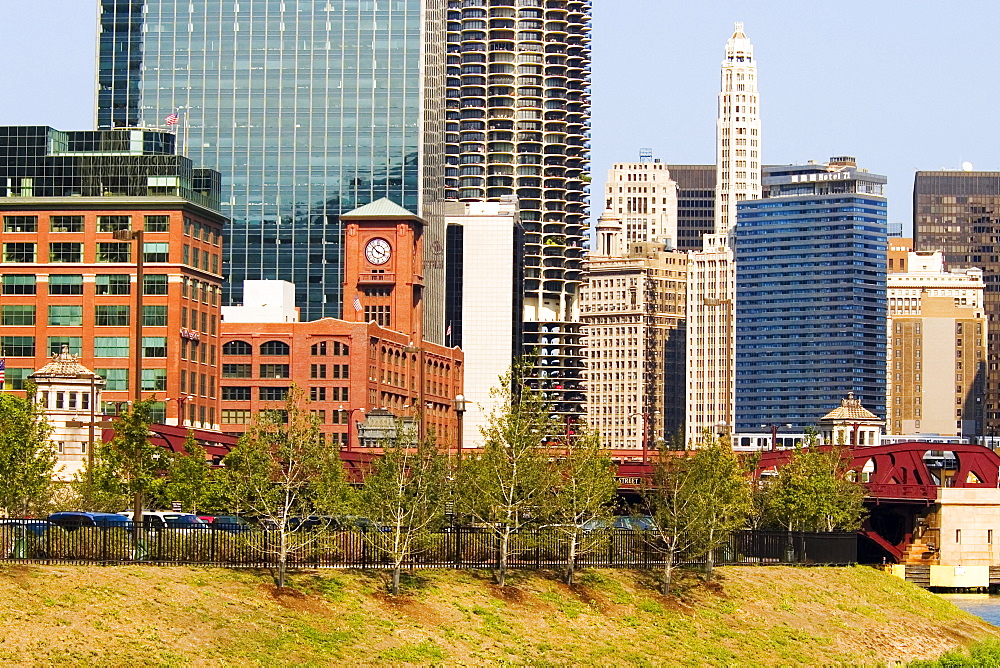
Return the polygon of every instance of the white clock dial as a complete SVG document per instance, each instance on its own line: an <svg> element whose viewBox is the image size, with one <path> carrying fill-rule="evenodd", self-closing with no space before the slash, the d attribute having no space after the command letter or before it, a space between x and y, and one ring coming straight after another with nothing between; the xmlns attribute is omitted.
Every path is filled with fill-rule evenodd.
<svg viewBox="0 0 1000 668"><path fill-rule="evenodd" d="M388 241L382 238L375 238L368 242L365 253L367 260L374 265L381 265L387 263L391 256L391 247Z"/></svg>

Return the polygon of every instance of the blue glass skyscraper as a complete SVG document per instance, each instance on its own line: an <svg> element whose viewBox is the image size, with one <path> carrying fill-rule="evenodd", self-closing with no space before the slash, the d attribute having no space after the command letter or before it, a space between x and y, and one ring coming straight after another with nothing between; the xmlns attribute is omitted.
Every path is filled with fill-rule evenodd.
<svg viewBox="0 0 1000 668"><path fill-rule="evenodd" d="M243 279L283 279L295 282L302 319L341 315L343 269L341 213L385 196L428 221L425 233L425 334L438 341L443 335L444 228L437 204L443 197L443 129L445 33L444 0L100 0L98 127L167 127L167 117L176 113L179 149L196 163L222 172L222 211L232 220L226 245L226 301L240 302Z"/></svg>
<svg viewBox="0 0 1000 668"><path fill-rule="evenodd" d="M763 199L738 203L738 221L735 233L736 284L736 430L759 430L762 425L791 423L796 430L813 426L851 390L874 414L885 416L886 376L886 270L887 237L885 177L858 169L852 157L833 158L828 165L776 166L763 168Z"/></svg>

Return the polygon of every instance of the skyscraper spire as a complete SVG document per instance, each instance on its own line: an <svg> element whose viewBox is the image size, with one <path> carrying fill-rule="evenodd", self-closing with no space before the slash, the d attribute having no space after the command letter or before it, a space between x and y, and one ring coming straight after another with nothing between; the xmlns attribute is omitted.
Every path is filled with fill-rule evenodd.
<svg viewBox="0 0 1000 668"><path fill-rule="evenodd" d="M760 142L761 130L757 84L757 70L752 44L745 34L743 22L736 22L733 34L725 46L725 57L722 63L717 126L717 174L715 224L716 234L728 234L736 222L736 201L759 199L761 194Z"/></svg>

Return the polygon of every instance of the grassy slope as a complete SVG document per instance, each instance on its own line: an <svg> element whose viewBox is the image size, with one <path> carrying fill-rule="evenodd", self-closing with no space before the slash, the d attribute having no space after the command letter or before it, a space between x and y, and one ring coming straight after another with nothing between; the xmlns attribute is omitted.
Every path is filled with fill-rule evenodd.
<svg viewBox="0 0 1000 668"><path fill-rule="evenodd" d="M722 568L718 585L706 586L687 575L681 597L661 597L650 574L624 571L586 571L579 585L569 589L546 574L516 573L513 586L503 591L490 584L487 573L462 571L423 571L406 580L407 594L396 600L384 595L384 574L351 572L299 573L292 577L295 592L275 592L267 573L210 569L140 567L0 566L0 663L111 665L264 665L370 663L666 664L787 664L872 663L935 657L950 648L1000 632L927 592L868 568Z"/></svg>

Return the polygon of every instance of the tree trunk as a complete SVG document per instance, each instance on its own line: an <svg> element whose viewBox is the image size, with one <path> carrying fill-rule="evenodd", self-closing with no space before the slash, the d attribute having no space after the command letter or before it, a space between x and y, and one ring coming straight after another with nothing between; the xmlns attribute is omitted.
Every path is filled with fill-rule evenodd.
<svg viewBox="0 0 1000 668"><path fill-rule="evenodd" d="M669 595L672 580L673 560L673 554L668 552L667 561L663 571L661 587L662 594L665 596Z"/></svg>
<svg viewBox="0 0 1000 668"><path fill-rule="evenodd" d="M392 579L391 592L393 596L398 596L400 588L401 565L397 564L394 568L392 574Z"/></svg>
<svg viewBox="0 0 1000 668"><path fill-rule="evenodd" d="M507 566L509 543L509 531L505 531L502 536L500 550L497 577L499 587L504 587L506 583Z"/></svg>
<svg viewBox="0 0 1000 668"><path fill-rule="evenodd" d="M577 537L575 533L571 535L565 576L567 585L572 585L574 580L577 542Z"/></svg>
<svg viewBox="0 0 1000 668"><path fill-rule="evenodd" d="M285 585L285 578L287 559L287 532L285 527L280 527L279 543L278 566L278 582L277 586L282 589Z"/></svg>
<svg viewBox="0 0 1000 668"><path fill-rule="evenodd" d="M711 582L713 577L714 563L714 555L715 549L711 547L708 551L706 555L705 572L705 582Z"/></svg>

